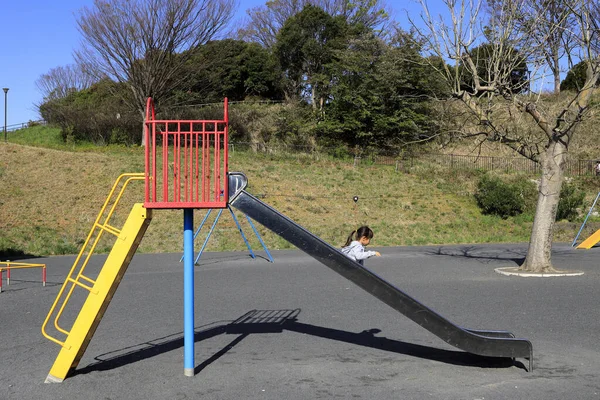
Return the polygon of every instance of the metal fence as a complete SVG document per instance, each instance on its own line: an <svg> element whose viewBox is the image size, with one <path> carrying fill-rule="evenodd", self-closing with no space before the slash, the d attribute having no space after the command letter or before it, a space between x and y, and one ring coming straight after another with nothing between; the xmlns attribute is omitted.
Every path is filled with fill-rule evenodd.
<svg viewBox="0 0 600 400"><path fill-rule="evenodd" d="M338 148L318 148L302 145L286 145L254 144L243 142L232 142L229 150L252 150L257 152L273 154L284 153L298 155L310 155L317 158L321 157L325 154L332 154L350 162L356 167L360 165L391 165L398 171L407 172L418 166L430 166L434 165L448 169L495 171L510 173L515 172L535 175L540 173L541 169L539 164L523 157L503 157L468 155L444 154L404 155L384 155L368 154L360 149L350 149L343 151ZM596 160L568 160L565 169L565 174L569 176L595 176L595 166Z"/></svg>
<svg viewBox="0 0 600 400"><path fill-rule="evenodd" d="M414 159L405 161L413 165L416 161L425 162L439 165L448 169L476 169L484 171L497 171L509 173L517 172L535 175L541 173L541 168L539 164L523 157L502 157L486 156L443 154L428 154ZM565 174L569 176L591 176L595 175L595 160L578 160L568 160L565 166Z"/></svg>
<svg viewBox="0 0 600 400"><path fill-rule="evenodd" d="M373 164L388 165L395 165L396 170L408 171L413 167L420 164L438 165L447 169L454 169L492 171L497 171L509 173L515 172L535 175L541 173L541 168L539 164L523 157L501 157L445 154L429 154L417 156L401 157L379 156L372 156L370 160ZM565 167L565 174L568 176L591 176L595 175L595 166L596 160L568 160Z"/></svg>
<svg viewBox="0 0 600 400"><path fill-rule="evenodd" d="M44 120L39 120L37 121L31 121L20 123L8 125L6 125L6 132L11 132L37 125L46 125L46 121ZM5 127L3 125L1 126L0 127L0 132L4 132Z"/></svg>

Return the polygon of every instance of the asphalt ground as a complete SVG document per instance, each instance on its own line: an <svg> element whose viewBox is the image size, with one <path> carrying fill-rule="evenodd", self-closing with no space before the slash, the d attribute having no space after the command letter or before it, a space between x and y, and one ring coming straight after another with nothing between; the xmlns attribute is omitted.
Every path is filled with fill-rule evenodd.
<svg viewBox="0 0 600 400"><path fill-rule="evenodd" d="M58 353L60 347L44 338L39 329L75 257L38 258L18 261L48 264L48 286L42 287L40 270L15 270L0 296L0 399L333 399L600 399L600 248L576 251L567 244L555 244L553 259L557 268L584 270L584 276L543 278L508 277L495 272L494 268L518 265L525 256L526 244L375 248L383 256L367 260L367 267L458 325L473 329L508 330L533 342L535 369L527 372L528 360L491 359L470 355L452 347L299 250L273 251L274 264L262 257L252 260L246 252L204 254L195 273L195 318L196 324L195 377L184 377L183 354L183 267L179 254L136 254L75 373L60 384L43 383ZM93 256L88 272L93 278L106 256ZM73 318L77 311L66 308L65 319ZM252 323L238 323L247 316L253 316Z"/></svg>

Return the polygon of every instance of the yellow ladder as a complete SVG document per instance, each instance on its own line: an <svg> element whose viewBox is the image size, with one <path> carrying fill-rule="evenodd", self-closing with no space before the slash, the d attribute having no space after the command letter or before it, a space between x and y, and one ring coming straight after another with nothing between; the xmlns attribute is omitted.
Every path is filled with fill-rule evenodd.
<svg viewBox="0 0 600 400"><path fill-rule="evenodd" d="M138 246L151 220L151 210L144 208L142 203L135 203L121 230L108 224L127 184L133 180L144 180L144 174L123 174L116 181L84 245L45 320L42 326L42 332L44 336L62 347L46 379L47 383L62 382L74 368L76 368L121 281ZM96 279L92 279L82 274L103 232L114 234L117 238L105 262ZM89 292L77 317L69 330L62 328L58 322L75 288L82 288ZM54 315L54 328L62 334L67 338L62 341L47 332L47 324ZM117 191L118 185L122 185L121 191ZM116 193L116 200L111 200Z"/></svg>

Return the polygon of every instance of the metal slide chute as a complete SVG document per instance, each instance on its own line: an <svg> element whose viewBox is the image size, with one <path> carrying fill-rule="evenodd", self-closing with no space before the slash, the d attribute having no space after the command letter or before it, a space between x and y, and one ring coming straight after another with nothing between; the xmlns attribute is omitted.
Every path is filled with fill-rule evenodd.
<svg viewBox="0 0 600 400"><path fill-rule="evenodd" d="M492 331L465 329L456 325L430 309L371 271L345 256L338 250L244 190L247 184L247 178L241 173L230 173L229 182L230 204L239 210L347 279L351 281L372 295L390 306L451 345L467 352L483 356L514 358L525 358L529 360L529 371L533 370L533 349L529 340L515 338L512 333L504 331Z"/></svg>

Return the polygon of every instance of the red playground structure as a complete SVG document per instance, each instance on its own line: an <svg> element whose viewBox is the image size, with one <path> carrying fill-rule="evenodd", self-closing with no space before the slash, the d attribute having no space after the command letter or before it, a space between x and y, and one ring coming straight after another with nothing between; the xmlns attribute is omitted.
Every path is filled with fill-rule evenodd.
<svg viewBox="0 0 600 400"><path fill-rule="evenodd" d="M146 149L145 158L146 171L145 198L144 208L181 209L188 208L199 209L226 208L228 197L227 175L228 169L228 100L224 100L224 116L222 120L156 120L153 98L148 98L147 103L145 130Z"/></svg>

